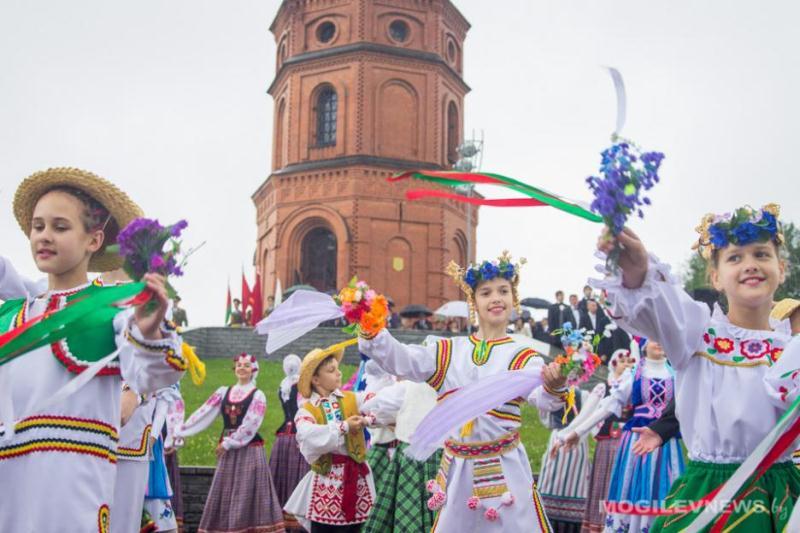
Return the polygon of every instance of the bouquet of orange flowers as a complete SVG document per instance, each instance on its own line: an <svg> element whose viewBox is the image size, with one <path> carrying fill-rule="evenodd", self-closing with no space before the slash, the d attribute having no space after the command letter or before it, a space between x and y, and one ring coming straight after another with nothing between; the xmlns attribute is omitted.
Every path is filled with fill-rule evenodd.
<svg viewBox="0 0 800 533"><path fill-rule="evenodd" d="M356 335L360 333L371 337L386 327L388 314L388 303L385 297L369 287L364 281L359 281L355 276L347 286L340 291L334 298L336 304L340 306L345 318L349 324L342 330L349 334Z"/></svg>

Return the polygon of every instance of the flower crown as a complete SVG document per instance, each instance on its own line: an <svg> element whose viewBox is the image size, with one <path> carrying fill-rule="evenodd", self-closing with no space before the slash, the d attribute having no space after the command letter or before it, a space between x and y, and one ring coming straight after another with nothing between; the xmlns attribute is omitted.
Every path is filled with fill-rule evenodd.
<svg viewBox="0 0 800 533"><path fill-rule="evenodd" d="M709 214L705 215L696 230L700 236L698 240L693 246L706 260L710 260L714 251L721 249L731 244L742 246L756 242L774 241L777 245L783 245L784 239L779 220L780 208L777 204L768 204L757 210L749 206L740 207L733 212L721 215Z"/></svg>
<svg viewBox="0 0 800 533"><path fill-rule="evenodd" d="M470 319L475 323L474 296L475 290L479 283L498 278L506 279L511 283L515 310L520 311L520 304L517 289L519 282L519 273L521 266L527 262L521 257L518 263L513 263L510 253L506 250L494 261L485 260L479 264L471 264L464 268L452 261L447 265L446 272L466 295L470 311Z"/></svg>

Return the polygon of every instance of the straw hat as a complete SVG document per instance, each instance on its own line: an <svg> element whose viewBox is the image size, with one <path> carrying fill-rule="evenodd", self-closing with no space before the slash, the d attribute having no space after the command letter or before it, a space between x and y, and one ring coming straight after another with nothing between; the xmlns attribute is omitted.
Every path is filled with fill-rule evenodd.
<svg viewBox="0 0 800 533"><path fill-rule="evenodd" d="M346 346L351 343L346 342L336 344L324 349L315 348L305 355L301 364L297 385L299 393L306 398L310 398L311 394L311 381L314 374L321 363L330 356L334 356L339 363L342 360Z"/></svg>
<svg viewBox="0 0 800 533"><path fill-rule="evenodd" d="M24 180L17 189L13 203L14 214L21 228L26 235L30 235L33 214L36 203L46 193L55 187L64 186L81 190L100 203L110 213L111 219L104 229L105 239L103 248L94 254L89 261L89 270L95 272L106 272L121 268L123 261L118 255L106 253L105 247L115 243L119 231L134 219L144 216L141 208L122 191L110 182L90 172L74 168L61 167L63 168L53 168L35 173Z"/></svg>

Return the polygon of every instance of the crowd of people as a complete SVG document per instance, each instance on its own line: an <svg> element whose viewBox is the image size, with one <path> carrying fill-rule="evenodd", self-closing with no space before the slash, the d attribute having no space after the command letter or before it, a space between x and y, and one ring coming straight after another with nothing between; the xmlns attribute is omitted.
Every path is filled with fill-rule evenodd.
<svg viewBox="0 0 800 533"><path fill-rule="evenodd" d="M284 360L285 378L277 391L285 415L268 461L261 431L267 397L256 385L259 361L246 353L233 358L234 383L217 389L197 411L185 419L178 383L194 357L171 318L187 319L170 306L165 276L150 272L132 284L120 270L123 259L108 248L142 211L125 193L107 181L83 170L60 168L37 173L24 180L15 194L14 212L47 284L33 283L0 257L0 489L3 493L0 532L174 531L180 527L180 482L175 451L220 416L224 426L215 450L217 466L199 529L206 532L355 531L607 531L794 531L800 521L794 505L800 492L800 473L790 460L800 429L795 401L800 393L800 300L772 301L786 270L779 209L775 204L704 217L695 246L707 262L712 285L726 297L727 311L693 300L632 231L600 235L598 251L617 256L617 266L585 288L583 298L557 293L545 326L524 320L518 290L522 267L506 252L496 260L461 266L451 263L446 270L467 299L470 335L430 336L421 344L401 344L391 328L359 329L357 338ZM549 363L527 344L509 336L509 327L557 342L573 322L610 342L607 382L585 391L577 378L588 369L585 351L568 349L566 357ZM551 435L536 484L520 434L523 403L535 407ZM346 346L355 344L368 362L354 383L344 384L339 366ZM616 348L614 331L632 334ZM599 442L591 459L587 439L593 436Z"/></svg>

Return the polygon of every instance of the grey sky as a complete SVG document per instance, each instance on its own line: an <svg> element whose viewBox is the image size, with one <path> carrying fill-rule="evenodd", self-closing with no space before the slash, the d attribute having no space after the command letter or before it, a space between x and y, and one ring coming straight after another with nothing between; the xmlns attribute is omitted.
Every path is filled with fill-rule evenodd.
<svg viewBox="0 0 800 533"><path fill-rule="evenodd" d="M655 205L634 226L654 252L678 268L687 259L697 220L707 211L724 211L741 204L782 203L785 218L800 221L800 198L794 161L800 136L800 65L796 32L800 4L790 1L671 1L455 0L472 25L465 45L465 79L473 90L466 100L466 132L484 130L487 143L483 167L576 198L588 199L584 178L595 170L614 125L615 103L611 81L600 65L614 65L626 76L629 118L624 133L646 148L664 151L663 182L652 193ZM209 241L177 283L194 326L221 323L227 278L237 294L242 264L251 279L255 232L251 194L269 173L272 101L265 91L274 74L274 41L268 30L279 1L142 0L137 2L5 0L0 5L0 168L0 252L30 277L38 274L9 207L18 182L33 171L59 165L81 166L114 180L152 215L166 221L189 219L188 244ZM599 226L547 209L482 209L477 248L479 257L495 256L504 248L529 259L522 285L524 295L551 298L556 288L578 293L593 266L592 250ZM493 189L481 189L488 196L498 196Z"/></svg>

